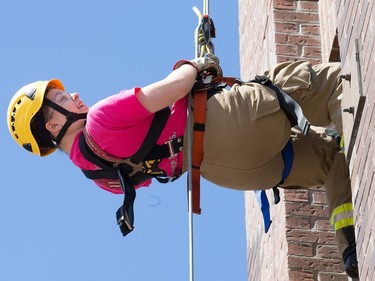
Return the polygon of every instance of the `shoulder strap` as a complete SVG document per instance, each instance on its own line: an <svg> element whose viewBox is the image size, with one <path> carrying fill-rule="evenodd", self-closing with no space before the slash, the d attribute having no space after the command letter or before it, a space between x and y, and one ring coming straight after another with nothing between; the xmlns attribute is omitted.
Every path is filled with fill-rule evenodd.
<svg viewBox="0 0 375 281"><path fill-rule="evenodd" d="M130 166L123 163L112 163L103 159L93 152L91 148L87 144L85 138L85 134L82 134L79 140L79 146L82 153L87 160L102 168L102 170L94 171L86 171L82 170L86 176L91 179L97 179L101 177L115 179L119 179L122 190L124 194L124 198L123 205L116 211L116 219L120 229L120 230L124 237L134 229L134 209L133 207L136 195L135 189L128 175ZM161 134L165 126L170 114L170 108L166 108L157 112L156 112L151 124L150 128L140 148L130 159L131 162L137 164L141 162L152 150ZM91 144L95 143L91 140L89 140ZM95 147L96 149L100 149L99 147Z"/></svg>
<svg viewBox="0 0 375 281"><path fill-rule="evenodd" d="M168 107L156 112L148 132L139 150L132 156L130 160L134 163L138 163L142 161L151 151L155 145L163 130L166 124L171 112L169 107Z"/></svg>

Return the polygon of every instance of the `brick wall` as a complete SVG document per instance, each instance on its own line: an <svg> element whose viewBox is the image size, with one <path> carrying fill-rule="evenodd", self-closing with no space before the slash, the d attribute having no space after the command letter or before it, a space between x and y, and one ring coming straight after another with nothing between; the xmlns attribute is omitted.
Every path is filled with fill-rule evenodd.
<svg viewBox="0 0 375 281"><path fill-rule="evenodd" d="M338 254L332 229L328 219L328 211L323 187L306 190L289 190L281 192L282 200L280 204L271 206L271 212L273 223L268 234L263 234L263 224L259 208L252 192L246 192L245 197L246 222L248 250L248 280L260 280L264 281L273 280L348 280L342 269L341 258ZM248 80L276 63L288 60L307 59L314 63L325 61L339 61L337 23L336 18L340 16L334 0L316 1L298 1L284 0L252 1L239 0L239 14L241 77ZM272 199L272 193L267 191L268 197Z"/></svg>
<svg viewBox="0 0 375 281"><path fill-rule="evenodd" d="M316 1L296 1L274 0L274 17L276 29L276 49L277 61L279 62L291 60L306 59L313 63L317 63L321 62L321 52L319 26L319 15L317 9L318 6Z"/></svg>
<svg viewBox="0 0 375 281"><path fill-rule="evenodd" d="M338 42L337 33L337 19L336 0L325 0L319 2L319 7L320 29L321 40L322 58L322 62L336 61L340 61L339 56Z"/></svg>
<svg viewBox="0 0 375 281"><path fill-rule="evenodd" d="M245 80L250 80L257 74L263 71L271 65L276 64L275 32L273 9L272 4L273 0L255 1L239 0L239 32L240 44L241 70L241 78Z"/></svg>
<svg viewBox="0 0 375 281"><path fill-rule="evenodd" d="M350 1L336 0L336 13L338 20L338 41L340 48L340 55L344 73L353 75L356 71L354 67L353 56L356 39L358 43L359 58L361 79L363 95L365 98L365 102L358 129L357 137L353 140L354 146L350 164L354 204L354 208L357 243L357 250L359 259L361 280L375 280L375 262L374 239L375 225L374 221L375 209L375 182L374 178L375 170L375 145L374 141L375 133L375 114L374 110L375 104L375 5L373 0L361 1ZM358 95L358 91L353 91L353 84L357 81L344 81L343 96Z"/></svg>
<svg viewBox="0 0 375 281"><path fill-rule="evenodd" d="M272 221L271 228L267 234L264 233L264 228L263 221L260 209L255 199L253 192L245 192L245 200L246 204L245 209L245 214L247 233L248 274L249 280L263 281L272 280L277 280L284 281L288 280L288 261L287 257L288 253L288 245L285 233L286 226L285 213L285 205L281 203L272 207ZM270 199L273 194L267 191L268 196ZM282 192L281 195L283 201L284 195Z"/></svg>

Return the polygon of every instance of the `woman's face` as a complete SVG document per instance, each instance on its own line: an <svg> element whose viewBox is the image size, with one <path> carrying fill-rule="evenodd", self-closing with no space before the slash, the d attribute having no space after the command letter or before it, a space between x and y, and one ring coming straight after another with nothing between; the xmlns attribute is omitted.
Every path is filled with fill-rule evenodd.
<svg viewBox="0 0 375 281"><path fill-rule="evenodd" d="M80 98L78 93L73 93L71 94L66 92L59 89L52 89L47 93L46 98L48 99L59 105L67 110L71 112L78 113L87 113L89 109Z"/></svg>
<svg viewBox="0 0 375 281"><path fill-rule="evenodd" d="M50 89L45 98L46 98L67 110L74 113L88 113L89 108L80 98L78 93L74 93L70 94L66 92L59 89ZM49 112L47 113L47 117L45 118L47 122L52 121L53 123L62 127L66 121L66 116L59 112L54 109L50 108ZM80 128L78 127L83 127L85 120L78 120L71 125L69 129Z"/></svg>

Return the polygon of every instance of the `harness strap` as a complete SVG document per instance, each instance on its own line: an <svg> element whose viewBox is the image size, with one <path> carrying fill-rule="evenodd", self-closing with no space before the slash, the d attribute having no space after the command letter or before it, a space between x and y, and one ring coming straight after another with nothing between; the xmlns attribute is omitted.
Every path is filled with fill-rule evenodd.
<svg viewBox="0 0 375 281"><path fill-rule="evenodd" d="M169 107L168 107L156 112L148 132L139 150L130 158L131 162L136 163L140 163L151 151L154 147L164 128L171 112Z"/></svg>
<svg viewBox="0 0 375 281"><path fill-rule="evenodd" d="M207 89L194 92L193 108L194 108L193 114L194 114L193 138L192 157L192 187L193 185L192 194L192 209L193 213L197 214L201 214L200 201L200 169L201 163L203 159L203 145L205 126L206 117L207 97Z"/></svg>
<svg viewBox="0 0 375 281"><path fill-rule="evenodd" d="M239 78L231 77L227 77L217 76L212 79L213 83L218 83L216 84L224 83L231 87L232 86L236 83L242 84L243 82L238 79Z"/></svg>
<svg viewBox="0 0 375 281"><path fill-rule="evenodd" d="M118 179L120 183L124 196L123 205L117 210L116 215L117 222L124 237L134 229L134 211L133 207L136 194L134 186L134 180L129 177L130 173L132 173L135 166L142 162L152 150L155 146L156 142L165 126L170 114L170 109L168 108L163 109L163 110L156 112L146 137L138 151L131 157L126 159L131 161L125 162L121 159L108 155L97 145L95 143L86 131L84 131L79 140L79 145L81 152L86 159L103 169L101 170L90 171L82 170L85 175L91 179L98 179L102 178L113 179ZM169 143L167 151L171 151Z"/></svg>
<svg viewBox="0 0 375 281"><path fill-rule="evenodd" d="M302 130L303 134L307 135L311 125L304 115L301 106L293 99L286 93L281 89L273 84L269 78L265 76L261 76L257 75L254 80L249 81L259 83L270 88L271 89L276 92L279 103L281 107L284 111L288 118L290 122L292 127L297 126Z"/></svg>
<svg viewBox="0 0 375 281"><path fill-rule="evenodd" d="M215 93L210 93L215 84L219 87L224 87L223 83L227 85L232 86L236 83L241 83L237 78L231 77L220 77L216 76L218 77L213 77L210 84L206 84L198 82L194 85L193 92L194 99L193 102L193 106L194 124L193 128L192 161L192 209L193 213L197 214L201 214L200 201L200 169L201 163L203 159L203 144L205 127L206 117L207 100Z"/></svg>
<svg viewBox="0 0 375 281"><path fill-rule="evenodd" d="M270 218L270 206L265 190L254 190L259 206L260 206L264 222L265 233L267 233L272 222ZM282 177L282 181L278 184L282 184L285 179L289 176L293 163L293 156L294 152L293 147L291 140L289 140L286 145L281 152L283 158L284 166ZM275 204L280 203L279 191L277 186L273 187L274 196L274 200Z"/></svg>

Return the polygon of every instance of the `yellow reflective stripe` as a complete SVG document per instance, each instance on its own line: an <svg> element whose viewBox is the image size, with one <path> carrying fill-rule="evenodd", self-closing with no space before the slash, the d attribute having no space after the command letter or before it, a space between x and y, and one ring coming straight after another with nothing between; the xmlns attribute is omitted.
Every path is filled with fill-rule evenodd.
<svg viewBox="0 0 375 281"><path fill-rule="evenodd" d="M333 226L335 231L345 227L352 226L354 225L353 211L353 207L352 203L346 203L344 204L339 206L334 209L332 213L330 221Z"/></svg>
<svg viewBox="0 0 375 281"><path fill-rule="evenodd" d="M330 220L332 225L335 223L335 219L336 215L347 212L348 211L353 211L353 207L352 203L344 203L346 204L340 205L334 209L332 213L331 218Z"/></svg>
<svg viewBox="0 0 375 281"><path fill-rule="evenodd" d="M341 220L337 221L334 225L334 230L336 231L340 229L346 227L355 225L354 224L354 219L352 218L348 218Z"/></svg>
<svg viewBox="0 0 375 281"><path fill-rule="evenodd" d="M344 139L344 138L342 135L340 142L340 147L345 153Z"/></svg>
<svg viewBox="0 0 375 281"><path fill-rule="evenodd" d="M353 211L345 211L345 212L337 214L334 219L334 223L336 223L338 221L343 220L349 218L353 218L354 214L353 216Z"/></svg>

